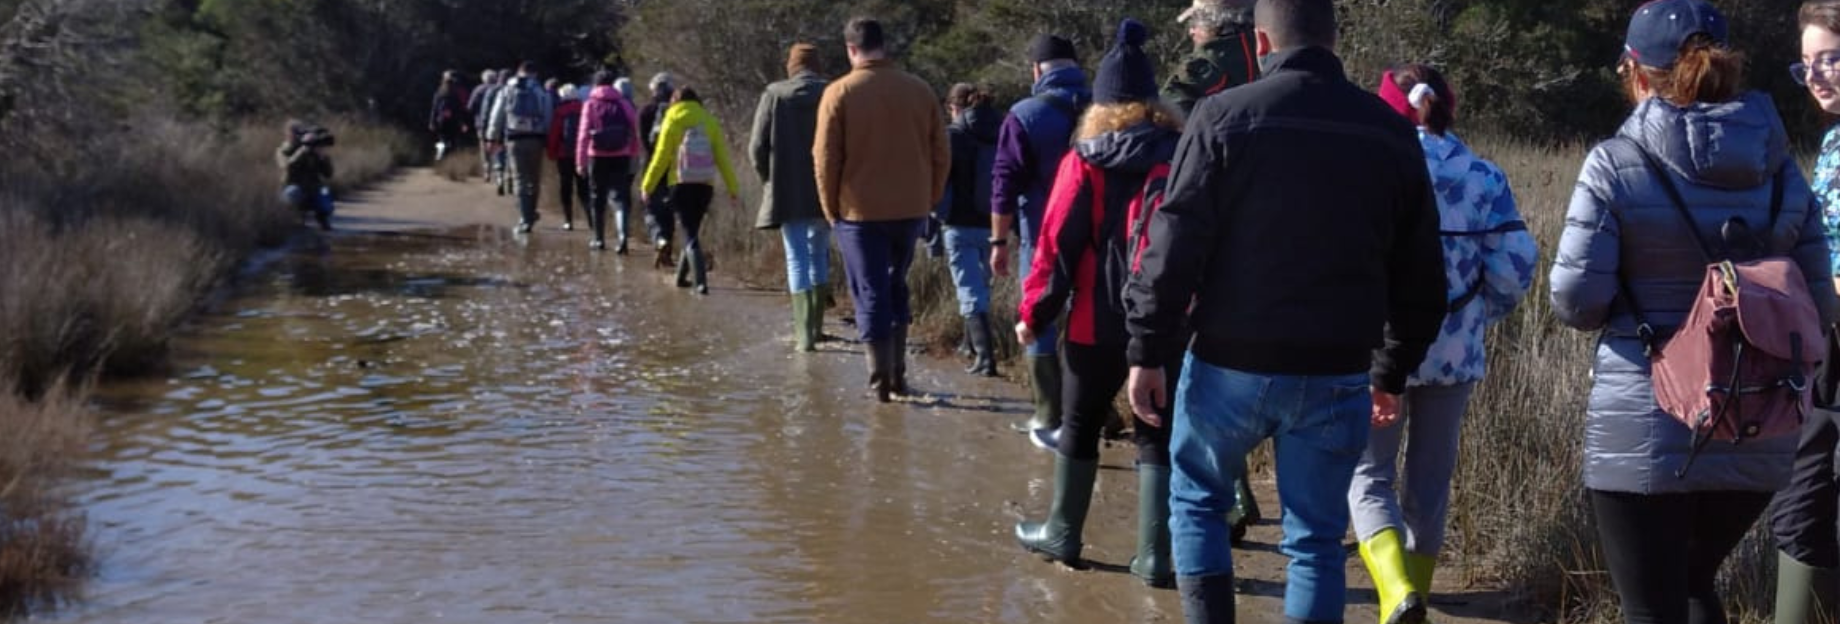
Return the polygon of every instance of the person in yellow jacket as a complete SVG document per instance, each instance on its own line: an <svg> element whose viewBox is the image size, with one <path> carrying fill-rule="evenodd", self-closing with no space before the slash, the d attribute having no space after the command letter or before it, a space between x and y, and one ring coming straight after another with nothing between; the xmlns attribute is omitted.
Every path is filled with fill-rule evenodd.
<svg viewBox="0 0 1840 624"><path fill-rule="evenodd" d="M670 189L670 201L685 237L685 244L678 261L676 283L679 288L695 288L698 294L707 295L707 258L700 244L700 228L714 197L714 185L719 175L733 207L740 209L737 184L724 134L717 119L702 106L699 95L694 89L686 87L677 91L665 118L641 185L640 203L647 206L651 195L664 182Z"/></svg>

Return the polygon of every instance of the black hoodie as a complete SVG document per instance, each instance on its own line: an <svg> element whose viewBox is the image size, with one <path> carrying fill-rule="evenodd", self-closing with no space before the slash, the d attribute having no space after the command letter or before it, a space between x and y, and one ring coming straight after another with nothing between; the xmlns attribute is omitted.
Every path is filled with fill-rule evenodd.
<svg viewBox="0 0 1840 624"><path fill-rule="evenodd" d="M1003 119L1002 113L988 106L978 106L960 115L948 128L952 158L952 166L948 183L951 205L944 222L950 227L987 229L991 227L991 212L987 201L991 194L992 172L997 151L997 143Z"/></svg>
<svg viewBox="0 0 1840 624"><path fill-rule="evenodd" d="M1020 307L1021 318L1032 328L1041 328L1054 321L1064 311L1069 312L1067 341L1080 345L1122 347L1128 342L1122 294L1129 271L1127 212L1131 203L1142 191L1154 167L1168 163L1175 152L1179 131L1145 123L1078 142L1063 160L1046 207L1043 227Z"/></svg>

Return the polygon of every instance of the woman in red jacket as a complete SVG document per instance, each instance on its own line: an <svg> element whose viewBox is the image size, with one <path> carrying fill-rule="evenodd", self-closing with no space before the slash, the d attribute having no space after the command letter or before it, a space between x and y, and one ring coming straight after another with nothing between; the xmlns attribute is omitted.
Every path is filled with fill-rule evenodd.
<svg viewBox="0 0 1840 624"><path fill-rule="evenodd" d="M558 91L559 98L552 119L546 149L548 158L557 164L559 183L560 203L564 218L563 230L573 230L573 206L578 199L586 213L589 209L589 184L586 177L578 174L575 146L583 104L580 91L573 84L562 86ZM593 217L590 213L590 224Z"/></svg>
<svg viewBox="0 0 1840 624"><path fill-rule="evenodd" d="M1076 131L1074 147L1062 161L1047 205L1041 235L1021 303L1017 337L1024 346L1033 342L1037 328L1048 327L1065 312L1068 316L1062 360L1064 417L1058 437L1053 507L1046 522L1020 522L1014 532L1024 548L1050 559L1077 566L1082 548L1082 531L1097 474L1100 434L1115 398L1125 384L1129 370L1125 352L1128 341L1121 293L1130 271L1130 211L1146 209L1145 196L1154 194L1174 153L1182 122L1182 113L1157 99L1157 77L1141 47L1149 34L1143 24L1127 19L1120 27L1117 45L1105 56L1094 84L1094 106L1084 115ZM1139 421L1134 428L1138 449L1139 515L1138 550L1130 571L1152 587L1173 587L1175 579L1169 554L1168 507L1170 474L1167 430Z"/></svg>

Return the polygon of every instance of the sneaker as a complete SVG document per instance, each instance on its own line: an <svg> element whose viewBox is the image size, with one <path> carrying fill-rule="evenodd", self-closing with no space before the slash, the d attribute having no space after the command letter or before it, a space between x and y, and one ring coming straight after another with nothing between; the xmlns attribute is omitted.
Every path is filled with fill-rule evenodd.
<svg viewBox="0 0 1840 624"><path fill-rule="evenodd" d="M528 234L532 232L534 224L527 221L519 221L514 231L517 234Z"/></svg>
<svg viewBox="0 0 1840 624"><path fill-rule="evenodd" d="M601 251L606 249L606 244L604 240L596 239L590 242L590 249L596 251Z"/></svg>

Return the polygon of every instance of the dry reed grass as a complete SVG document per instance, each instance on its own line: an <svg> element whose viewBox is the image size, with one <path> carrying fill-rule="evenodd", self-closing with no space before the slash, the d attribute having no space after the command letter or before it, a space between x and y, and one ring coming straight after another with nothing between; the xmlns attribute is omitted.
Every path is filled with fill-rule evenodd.
<svg viewBox="0 0 1840 624"><path fill-rule="evenodd" d="M0 166L0 280L0 344L0 438L0 615L52 605L90 569L81 519L58 493L57 480L80 453L80 432L85 423L81 387L100 373L138 373L161 365L172 330L234 266L258 247L278 245L297 229L299 217L280 204L273 153L281 138L280 123L248 126L227 133L177 121L137 125L133 145L111 145L105 141L72 149L67 160L16 159ZM416 142L401 132L351 120L333 122L341 143L330 152L336 163L335 193L376 180L415 155Z"/></svg>

